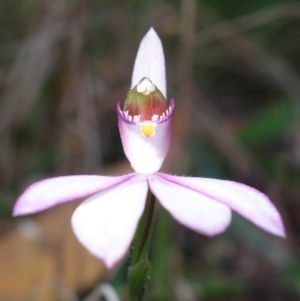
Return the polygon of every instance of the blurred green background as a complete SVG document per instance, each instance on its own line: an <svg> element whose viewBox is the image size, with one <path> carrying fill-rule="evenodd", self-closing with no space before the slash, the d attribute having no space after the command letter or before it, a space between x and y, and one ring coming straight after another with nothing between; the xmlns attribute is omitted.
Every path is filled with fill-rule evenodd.
<svg viewBox="0 0 300 301"><path fill-rule="evenodd" d="M127 300L126 284L127 262L114 272L98 271L87 281L69 285L65 271L78 264L79 258L76 254L68 261L69 255L61 255L66 235L56 240L42 226L45 212L32 217L13 219L11 214L14 201L26 186L36 180L52 176L72 174L120 174L129 171L119 138L115 108L118 101L124 101L130 86L132 67L140 40L152 25L163 41L167 68L168 98L174 98L177 104L173 125L172 145L163 169L171 173L228 179L243 182L259 189L269 196L283 216L289 239L281 240L264 233L235 214L227 233L210 240L178 225L163 209L158 208L151 257L154 266L147 292L147 300L177 301L216 300L224 301L261 300L300 300L300 30L300 2L279 0L240 1L236 0L155 0L151 1L117 0L112 1L82 0L1 0L0 5L0 261L7 264L1 267L0 282L8 284L0 286L0 300L80 300L99 282L111 280L123 300ZM55 283L41 295L36 292L43 273L44 262L33 268L26 256L37 256L46 248L52 264L50 270ZM60 233L68 232L69 216L58 226L58 212L64 210L62 205L50 212L52 224ZM24 254L25 239L35 245L34 255ZM74 240L70 250L75 250L79 244ZM81 273L78 269L69 273L77 275ZM62 282L68 293L62 293ZM20 241L16 250L14 240ZM8 245L16 252L11 253Z"/></svg>

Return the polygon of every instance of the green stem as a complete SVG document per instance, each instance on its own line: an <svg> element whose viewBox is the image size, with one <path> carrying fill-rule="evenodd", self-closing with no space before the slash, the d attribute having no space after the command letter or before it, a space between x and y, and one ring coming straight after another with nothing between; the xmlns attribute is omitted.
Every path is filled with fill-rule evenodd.
<svg viewBox="0 0 300 301"><path fill-rule="evenodd" d="M148 252L150 244L153 225L153 220L155 204L155 198L151 191L149 190L147 197L145 209L143 214L139 222L134 240L133 241L131 249L131 265L129 268L129 281L130 299L133 301L142 301L143 299L147 281L150 277L151 268L151 264L148 259Z"/></svg>

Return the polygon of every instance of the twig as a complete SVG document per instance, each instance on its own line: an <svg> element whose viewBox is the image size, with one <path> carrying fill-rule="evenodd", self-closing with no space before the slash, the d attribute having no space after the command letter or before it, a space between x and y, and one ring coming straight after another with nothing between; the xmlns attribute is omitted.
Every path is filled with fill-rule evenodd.
<svg viewBox="0 0 300 301"><path fill-rule="evenodd" d="M8 77L6 88L2 96L2 101L0 109L0 134L5 131L10 127L15 116L18 114L19 122L26 114L28 109L36 99L37 95L40 90L45 78L53 64L55 57L54 50L48 46L52 44L52 42L57 40L64 28L64 24L56 24L56 26L49 26L46 22L37 33L29 38L20 49L17 59ZM28 52L32 55L25 57L23 56L23 52ZM29 51L30 49L35 51Z"/></svg>
<svg viewBox="0 0 300 301"><path fill-rule="evenodd" d="M210 26L204 29L197 34L197 47L204 47L209 45L212 43L223 40L256 28L278 20L284 18L300 18L300 2L291 2L272 7L264 8L244 16L242 16L232 20L219 22L215 25Z"/></svg>

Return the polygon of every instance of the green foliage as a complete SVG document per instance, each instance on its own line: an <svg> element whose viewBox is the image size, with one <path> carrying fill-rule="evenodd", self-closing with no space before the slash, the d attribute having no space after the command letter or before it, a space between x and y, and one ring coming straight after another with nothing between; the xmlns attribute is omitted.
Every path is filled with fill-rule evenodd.
<svg viewBox="0 0 300 301"><path fill-rule="evenodd" d="M299 283L300 275L300 264L299 260L291 260L291 261L287 267L285 272L284 275L285 280L290 284L291 284L297 293L297 294L300 298L300 281Z"/></svg>
<svg viewBox="0 0 300 301"><path fill-rule="evenodd" d="M229 1L216 0L212 0L210 1L206 0L202 0L205 4L210 6L211 7L212 7L220 13L226 18L232 18L247 14L261 9L268 8L284 3L293 2L292 0L269 0L259 1L261 0L248 1L228 0Z"/></svg>
<svg viewBox="0 0 300 301"><path fill-rule="evenodd" d="M17 0L13 1L7 0L2 0L0 7L0 41L7 41L24 36L28 31L32 25L32 19L35 13L34 8L32 1L22 0ZM13 19L16 22L12 22Z"/></svg>
<svg viewBox="0 0 300 301"><path fill-rule="evenodd" d="M294 114L293 109L290 103L286 102L281 102L273 104L273 106L260 111L251 118L244 122L237 135L240 142L247 147L255 146L270 142L271 141L275 141L286 135L288 131L292 125L294 121Z"/></svg>
<svg viewBox="0 0 300 301"><path fill-rule="evenodd" d="M240 280L236 279L225 279L214 277L206 277L199 280L201 284L202 293L204 297L210 300L215 300L227 298L238 295L243 291L243 284Z"/></svg>
<svg viewBox="0 0 300 301"><path fill-rule="evenodd" d="M170 233L172 233L172 219L168 212L163 209L159 209L156 216L155 230L154 233L152 251L152 261L153 265L150 284L152 295L151 293L150 299L163 301L168 300L172 300L174 297L174 290L171 283L171 272L170 270L172 262L170 261L171 251L172 246L171 241Z"/></svg>

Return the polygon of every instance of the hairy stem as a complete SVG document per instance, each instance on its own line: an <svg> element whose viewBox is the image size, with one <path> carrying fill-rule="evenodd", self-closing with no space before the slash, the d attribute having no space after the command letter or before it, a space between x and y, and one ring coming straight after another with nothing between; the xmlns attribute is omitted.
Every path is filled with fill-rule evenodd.
<svg viewBox="0 0 300 301"><path fill-rule="evenodd" d="M143 214L139 222L136 234L132 244L131 251L131 265L129 268L129 283L130 299L133 301L142 301L144 297L145 290L147 281L150 277L151 268L151 264L148 258L148 252L150 244L152 232L155 203L155 198L151 191L149 190L147 197L145 209Z"/></svg>

